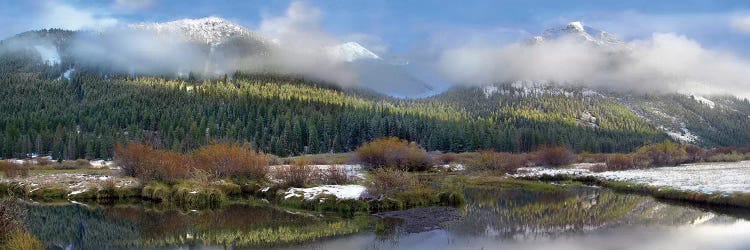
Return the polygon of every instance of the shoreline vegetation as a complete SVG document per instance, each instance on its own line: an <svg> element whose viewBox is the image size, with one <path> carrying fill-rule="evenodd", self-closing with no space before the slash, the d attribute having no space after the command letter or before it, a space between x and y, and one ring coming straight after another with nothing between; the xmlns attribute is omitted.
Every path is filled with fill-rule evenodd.
<svg viewBox="0 0 750 250"><path fill-rule="evenodd" d="M465 202L461 186L466 184L466 179L496 176L504 182L517 182L509 176L519 169L531 167L566 168L572 164L587 164L590 171L595 172L650 168L700 162L731 162L749 159L750 150L743 148L723 148L705 149L695 146L666 142L641 146L634 153L595 154L584 152L576 154L563 146L543 146L529 153L513 153L486 151L459 153L427 152L416 143L388 136L365 143L352 153L311 155L282 158L251 149L250 145L228 144L212 144L187 153L158 149L146 144L132 143L115 146L114 163L100 162L93 164L86 160L56 161L41 157L23 161L0 161L0 171L4 176L0 184L0 194L40 201L73 200L107 203L139 199L198 209L219 207L231 200L244 199L260 199L282 207L353 215L431 206L458 206ZM661 198L711 204L750 207L750 194L703 193L574 175L546 175L533 177L516 177L524 180L551 182L577 182L605 187L618 191L639 193ZM35 183L35 179L50 179L51 183ZM428 178L437 173L447 178Z"/></svg>

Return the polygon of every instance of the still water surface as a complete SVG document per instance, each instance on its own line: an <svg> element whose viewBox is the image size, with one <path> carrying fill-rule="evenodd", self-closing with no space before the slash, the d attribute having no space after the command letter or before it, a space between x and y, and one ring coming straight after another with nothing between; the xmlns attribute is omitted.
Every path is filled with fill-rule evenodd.
<svg viewBox="0 0 750 250"><path fill-rule="evenodd" d="M614 193L605 189L585 187L572 187L558 191L474 187L464 189L469 203L445 216L446 210L425 210L419 212L419 220L410 220L364 216L345 218L340 216L286 210L266 205L233 204L220 209L201 211L182 210L150 204L103 206L72 204L49 205L29 204L29 228L51 249L239 249L262 248L295 249L750 249L750 211L739 209L697 207L684 204L669 203L642 196ZM429 221L431 218L454 218L450 220Z"/></svg>

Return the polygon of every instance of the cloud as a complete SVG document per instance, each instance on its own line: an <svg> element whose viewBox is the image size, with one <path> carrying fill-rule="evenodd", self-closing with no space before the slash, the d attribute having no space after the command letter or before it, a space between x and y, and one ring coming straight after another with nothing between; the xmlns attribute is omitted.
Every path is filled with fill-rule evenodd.
<svg viewBox="0 0 750 250"><path fill-rule="evenodd" d="M649 38L630 42L621 48L614 48L584 43L574 39L564 38L545 42L539 45L530 45L522 42L496 46L465 46L445 51L439 59L439 68L444 75L455 82L466 84L483 84L509 82L520 80L543 81L550 81L562 84L572 84L621 90L645 92L660 91L694 92L708 94L724 94L729 93L750 97L750 85L746 76L750 75L750 61L737 57L730 53L705 48L699 43L684 36L671 33L656 33Z"/></svg>
<svg viewBox="0 0 750 250"><path fill-rule="evenodd" d="M113 4L115 8L123 9L128 10L137 10L146 9L151 7L153 3L153 0L115 0Z"/></svg>
<svg viewBox="0 0 750 250"><path fill-rule="evenodd" d="M349 66L331 56L328 48L340 43L334 36L323 29L320 24L323 13L317 8L308 5L302 2L292 2L283 15L277 16L266 15L261 22L259 27L258 32L273 41L277 48L272 51L272 55L259 65L255 65L266 69L271 68L282 73L300 74L345 85L356 84L356 75Z"/></svg>
<svg viewBox="0 0 750 250"><path fill-rule="evenodd" d="M744 33L750 33L750 16L740 16L742 17L737 17L733 18L731 25L734 30Z"/></svg>
<svg viewBox="0 0 750 250"><path fill-rule="evenodd" d="M110 17L105 14L100 14L105 11L79 8L54 1L48 1L43 4L41 10L41 14L38 21L39 26L46 28L60 28L73 30L90 29L98 30L114 26L118 23L117 19Z"/></svg>

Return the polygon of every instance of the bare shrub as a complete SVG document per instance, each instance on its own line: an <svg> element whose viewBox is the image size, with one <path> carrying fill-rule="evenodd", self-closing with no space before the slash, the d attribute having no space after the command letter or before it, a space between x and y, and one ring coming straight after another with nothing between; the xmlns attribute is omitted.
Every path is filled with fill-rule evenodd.
<svg viewBox="0 0 750 250"><path fill-rule="evenodd" d="M576 162L583 163L595 163L606 162L606 161L609 156L608 154L598 153L580 152L576 157Z"/></svg>
<svg viewBox="0 0 750 250"><path fill-rule="evenodd" d="M433 155L433 162L437 163L438 164L448 164L452 163L457 162L460 158L459 154L455 153L442 153L438 152Z"/></svg>
<svg viewBox="0 0 750 250"><path fill-rule="evenodd" d="M632 155L624 154L612 154L607 158L606 162L606 166L608 170L623 170L636 168L636 166Z"/></svg>
<svg viewBox="0 0 750 250"><path fill-rule="evenodd" d="M348 183L352 181L345 167L341 166L333 165L322 171L321 176L322 181L324 184L335 185L343 184Z"/></svg>
<svg viewBox="0 0 750 250"><path fill-rule="evenodd" d="M602 172L609 171L610 169L609 170L606 164L603 164L599 163L594 165L589 168L590 171L598 173L598 172Z"/></svg>
<svg viewBox="0 0 750 250"><path fill-rule="evenodd" d="M268 157L263 154L247 148L234 144L214 144L197 149L192 152L190 157L193 167L207 172L214 178L238 178L261 179L265 178L268 173Z"/></svg>
<svg viewBox="0 0 750 250"><path fill-rule="evenodd" d="M407 171L421 171L429 169L433 165L425 150L415 143L393 137L381 138L365 144L361 146L357 149L357 158L370 168L376 168L385 167L396 168Z"/></svg>
<svg viewBox="0 0 750 250"><path fill-rule="evenodd" d="M54 163L53 161L45 157L40 157L33 159L35 160L37 165L42 166L50 165Z"/></svg>
<svg viewBox="0 0 750 250"><path fill-rule="evenodd" d="M687 154L689 163L690 162L696 162L701 161L706 152L707 151L698 146L690 144L687 145L685 145L685 150Z"/></svg>
<svg viewBox="0 0 750 250"><path fill-rule="evenodd" d="M576 158L574 153L563 146L542 146L532 153L536 158L537 165L554 166L561 166L570 164L574 162Z"/></svg>
<svg viewBox="0 0 750 250"><path fill-rule="evenodd" d="M144 144L136 143L130 143L123 145L121 144L115 145L114 156L115 163L121 168L121 171L124 175L136 177L138 174L146 169L147 160L154 150L151 147Z"/></svg>
<svg viewBox="0 0 750 250"><path fill-rule="evenodd" d="M369 194L376 197L380 197L387 196L411 190L415 188L418 183L415 177L409 173L401 170L390 168L379 168L371 172L371 180L366 186Z"/></svg>
<svg viewBox="0 0 750 250"><path fill-rule="evenodd" d="M673 166L690 161L689 160L689 156L685 149L685 146L668 141L667 142L647 145L638 148L634 154L634 162L638 165L642 167L665 166Z"/></svg>
<svg viewBox="0 0 750 250"><path fill-rule="evenodd" d="M316 179L319 175L315 169L310 165L310 161L303 157L301 157L294 160L291 165L283 167L277 169L276 177L281 180L284 185L290 187L303 187L307 184L311 183L313 179Z"/></svg>
<svg viewBox="0 0 750 250"><path fill-rule="evenodd" d="M6 177L10 177L10 178L14 177L21 176L23 177L28 176L28 168L23 166L19 164L3 161L0 161L0 172L4 173Z"/></svg>
<svg viewBox="0 0 750 250"><path fill-rule="evenodd" d="M490 151L481 151L469 165L474 170L495 171L499 171L503 173L514 173L519 168L526 166L529 160L527 154L515 154Z"/></svg>

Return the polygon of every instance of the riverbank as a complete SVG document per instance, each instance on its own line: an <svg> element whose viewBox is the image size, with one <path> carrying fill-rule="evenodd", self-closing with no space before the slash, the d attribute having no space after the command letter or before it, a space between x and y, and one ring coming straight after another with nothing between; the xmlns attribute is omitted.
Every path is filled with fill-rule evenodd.
<svg viewBox="0 0 750 250"><path fill-rule="evenodd" d="M750 179L745 178L750 174L750 161L727 163L710 163L688 164L672 167L664 167L616 171L594 172L588 165L580 164L573 165L567 168L525 168L510 176L520 179L553 182L575 181L590 185L602 186L616 191L627 192L649 195L657 198L684 201L699 204L722 205L745 207L750 207Z"/></svg>

